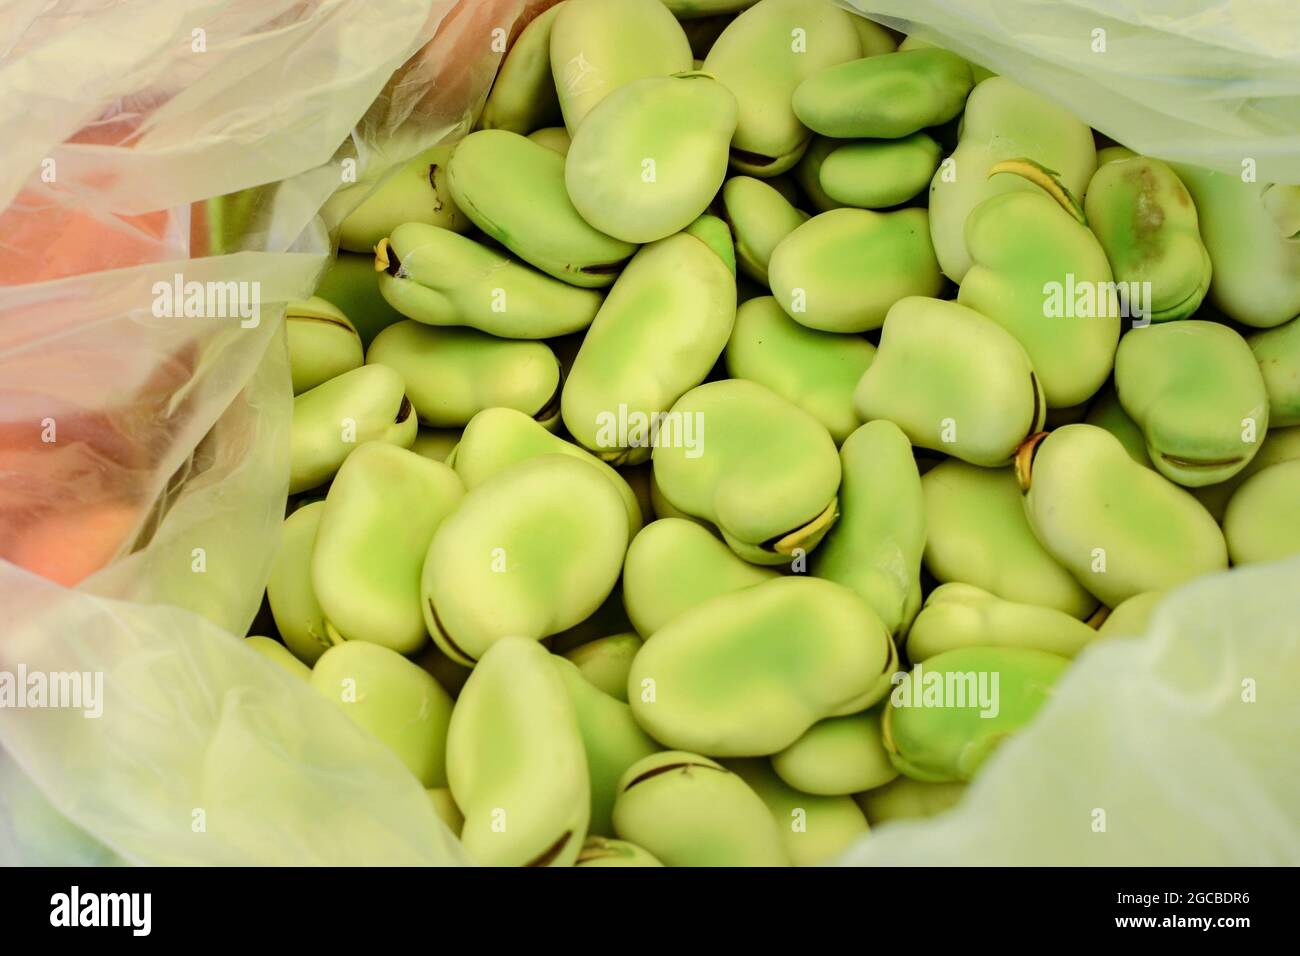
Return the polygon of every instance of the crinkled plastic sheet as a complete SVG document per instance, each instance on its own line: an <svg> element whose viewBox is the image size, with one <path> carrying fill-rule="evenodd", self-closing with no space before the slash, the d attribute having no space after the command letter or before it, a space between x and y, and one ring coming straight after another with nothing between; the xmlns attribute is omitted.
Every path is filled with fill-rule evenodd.
<svg viewBox="0 0 1300 956"><path fill-rule="evenodd" d="M833 0L887 26L943 46L1062 105L1092 127L1140 153L1239 174L1243 159L1254 158L1261 182L1300 183L1300 37L1295 0L1161 0L1147 3L1130 0Z"/></svg>
<svg viewBox="0 0 1300 956"><path fill-rule="evenodd" d="M840 860L850 865L1295 865L1300 862L1300 580L1300 559L1221 573L1186 585L1159 603L1144 637L1106 639L1085 650L1063 677L1032 725L998 749L954 810L932 820L884 823Z"/></svg>
<svg viewBox="0 0 1300 956"><path fill-rule="evenodd" d="M258 607L285 510L290 396L282 318L285 303L309 295L333 250L318 212L354 159L364 183L432 144L464 135L484 100L501 56L492 31L512 31L529 4L521 0L265 0L254 5L195 0L86 3L12 3L0 18L0 137L7 147L0 179L0 670L103 673L103 714L93 719L71 710L0 708L0 863L465 863L464 855L404 766L330 703L246 647L241 640ZM259 319L155 317L156 282L256 282L262 304Z"/></svg>

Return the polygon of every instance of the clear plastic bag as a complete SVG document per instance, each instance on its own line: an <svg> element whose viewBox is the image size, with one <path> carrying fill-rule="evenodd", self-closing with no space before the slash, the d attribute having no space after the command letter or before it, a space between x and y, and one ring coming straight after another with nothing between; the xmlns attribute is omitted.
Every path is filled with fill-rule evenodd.
<svg viewBox="0 0 1300 956"><path fill-rule="evenodd" d="M161 0L47 15L43 4L17 5L0 22L0 134L9 158L0 173L0 545L0 670L102 671L104 714L0 708L0 863L91 864L465 863L464 855L402 764L331 705L243 645L279 534L287 483L288 379L280 318L285 303L311 290L331 249L317 212L339 184L343 161L357 159L363 183L427 146L466 132L500 61L499 32L511 33L546 0L358 0L340 5L273 0L249 6ZM1039 721L1000 752L956 811L930 822L885 826L845 856L845 863L1297 861L1300 565L1293 563L1200 581L1166 601L1147 641L1113 641L1085 653ZM1166 17L1116 30L1128 6L862 0L846 5L904 18L923 36L1026 83L1087 58L1087 21L1100 18L1124 53L1112 75L1064 73L1040 86L1101 130L1143 151L1236 169L1236 152L1257 146L1261 176L1300 183L1295 107L1297 38L1269 26L1287 22L1279 4L1231 2L1197 18ZM150 316L152 285L179 272L196 281L258 280L264 309L257 327ZM1234 703L1247 676L1258 681L1257 703ZM1109 836L1092 833L1093 808L1108 812ZM1195 51L1202 35L1223 54L1203 61ZM1151 65L1172 48L1178 70Z"/></svg>
<svg viewBox="0 0 1300 956"><path fill-rule="evenodd" d="M932 820L885 823L843 856L842 863L861 865L1296 865L1300 856L1300 559L1209 576L1173 592L1157 607L1144 637L1103 639L1084 651L1054 688L1051 699L1029 727L1000 746L953 810Z"/></svg>
<svg viewBox="0 0 1300 956"><path fill-rule="evenodd" d="M1141 153L1240 175L1244 159L1254 159L1260 182L1300 183L1300 40L1294 0L1166 0L1156 3L1134 3L1129 0L1073 0L1067 3L1030 0L834 0L839 5L898 30L942 46L1055 101L1095 129Z"/></svg>
<svg viewBox="0 0 1300 956"><path fill-rule="evenodd" d="M364 183L424 148L467 132L490 87L506 38L529 7L525 0L361 0L340 4L278 0L252 5L158 0L50 11L42 4L15 7L0 22L0 132L7 158L0 175L0 571L0 671L103 673L103 715L93 719L71 710L0 708L0 862L262 863L464 863L464 856L421 789L395 758L306 685L295 684L243 644L278 540L286 494L290 390L281 319L285 303L308 296L328 261L330 242L318 212L354 164ZM256 282L262 299L258 321L154 316L155 287L179 274L188 282Z"/></svg>

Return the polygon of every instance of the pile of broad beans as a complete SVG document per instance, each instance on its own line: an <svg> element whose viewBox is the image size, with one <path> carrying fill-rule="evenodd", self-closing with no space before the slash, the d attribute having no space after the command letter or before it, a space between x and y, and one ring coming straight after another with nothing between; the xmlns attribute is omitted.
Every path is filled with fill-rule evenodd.
<svg viewBox="0 0 1300 956"><path fill-rule="evenodd" d="M1164 593L1202 574L1300 551L1300 189L1160 161L1110 142L1033 90L818 0L565 0L535 18L514 39L474 132L395 171L340 226L340 252L315 297L288 310L294 394L290 509L267 591L276 637L248 641L330 698L403 760L473 859L487 865L781 865L826 862L879 821L941 813L1004 740L1031 720L1080 651L1111 636L1138 634Z"/></svg>

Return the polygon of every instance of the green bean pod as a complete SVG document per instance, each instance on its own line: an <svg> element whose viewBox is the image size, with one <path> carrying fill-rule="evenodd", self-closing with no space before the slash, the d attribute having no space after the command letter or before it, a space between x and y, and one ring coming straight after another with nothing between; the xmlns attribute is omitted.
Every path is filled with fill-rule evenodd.
<svg viewBox="0 0 1300 956"><path fill-rule="evenodd" d="M519 339L542 339L578 331L590 325L603 299L595 289L578 288L520 264L462 235L420 223L407 223L396 228L376 246L375 268L380 272L379 291L392 306L407 317L432 326L468 326L495 336Z"/></svg>
<svg viewBox="0 0 1300 956"><path fill-rule="evenodd" d="M968 584L954 582L941 585L931 592L908 634L905 650L910 661L919 663L947 651L964 647L1026 647L1072 658L1090 644L1098 633L1087 624L1054 608L1008 601Z"/></svg>
<svg viewBox="0 0 1300 956"><path fill-rule="evenodd" d="M595 229L629 243L653 242L683 230L704 213L726 177L729 144L736 127L736 101L727 88L707 74L690 72L666 77L650 77L630 82L613 92L591 111L575 134L564 162L564 180L574 207Z"/></svg>
<svg viewBox="0 0 1300 956"><path fill-rule="evenodd" d="M480 116L480 126L486 130L498 129L526 135L539 128L550 126L561 121L562 115L551 69L550 52L552 26L565 5L562 0L531 19L514 41L501 64Z"/></svg>
<svg viewBox="0 0 1300 956"><path fill-rule="evenodd" d="M425 555L437 526L458 507L465 491L460 478L448 467L405 450L373 442L358 449L341 467L326 498L311 559L312 585L331 639L366 640L408 655L420 649L428 640L421 609L420 579Z"/></svg>
<svg viewBox="0 0 1300 956"><path fill-rule="evenodd" d="M627 679L633 659L644 641L635 633L628 632L609 636L585 643L565 652L563 656L573 663L585 679L605 694L623 703L627 703Z"/></svg>
<svg viewBox="0 0 1300 956"><path fill-rule="evenodd" d="M1283 325L1300 313L1300 186L1247 181L1243 177L1183 164L1171 164L1194 201L1199 219L1200 233L1212 264L1213 278L1208 294L1209 300L1229 318L1244 325L1264 329Z"/></svg>
<svg viewBox="0 0 1300 956"><path fill-rule="evenodd" d="M1223 527L1230 556L1234 566L1280 560L1300 554L1300 461L1294 460L1273 465L1251 476L1233 493L1225 511Z"/></svg>
<svg viewBox="0 0 1300 956"><path fill-rule="evenodd" d="M1083 195L1097 165L1092 129L1054 104L1003 77L993 77L975 86L967 101L957 148L940 166L930 184L929 220L934 249L943 273L960 284L972 263L966 240L965 226L970 214L982 201L1005 192L1033 190L1033 186L1019 177L988 177L989 170L1000 161L1027 158L1057 173L1063 186L1076 196Z"/></svg>
<svg viewBox="0 0 1300 956"><path fill-rule="evenodd" d="M1003 193L984 200L971 211L964 229L971 264L962 281L957 301L984 314L1014 335L1028 353L1050 409L1083 404L1098 391L1111 372L1120 331L1121 312L1105 250L1085 224L1077 202L1065 192L1056 176L1028 161L1009 161L992 166L990 174L1011 173L1039 184L1044 191Z"/></svg>
<svg viewBox="0 0 1300 956"><path fill-rule="evenodd" d="M772 251L781 240L809 217L796 208L770 183L747 176L735 176L723 183L721 198L723 214L735 237L735 250L738 266L747 276L764 285L768 282L768 265Z"/></svg>
<svg viewBox="0 0 1300 956"><path fill-rule="evenodd" d="M791 319L773 297L765 296L748 300L737 309L736 321L724 355L729 376L757 382L811 414L825 427L839 445L860 425L853 408L853 391L875 354L875 347L859 336L815 331Z"/></svg>
<svg viewBox="0 0 1300 956"><path fill-rule="evenodd" d="M1269 425L1274 428L1300 425L1300 317L1280 326L1250 335L1246 339L1259 365L1269 399Z"/></svg>
<svg viewBox="0 0 1300 956"><path fill-rule="evenodd" d="M766 805L741 777L706 757L677 750L651 755L630 766L620 781L612 818L618 836L644 848L668 866L787 866L791 863L780 832Z"/></svg>
<svg viewBox="0 0 1300 956"><path fill-rule="evenodd" d="M796 576L773 579L744 590L723 594L692 608L655 632L637 655L629 675L629 704L639 724L663 745L719 756L762 756L785 749L820 719L857 712L878 701L886 692L898 658L888 632L870 607L846 587L816 578Z"/></svg>
<svg viewBox="0 0 1300 956"><path fill-rule="evenodd" d="M1030 439L1017 455L1017 471L1030 524L1043 547L1109 608L1142 591L1167 590L1200 575L1227 568L1227 551L1222 532L1207 510L1186 490L1133 461L1116 438L1096 426L1076 423ZM1177 328L1178 324L1147 329Z"/></svg>
<svg viewBox="0 0 1300 956"><path fill-rule="evenodd" d="M591 807L589 774L576 712L563 679L545 649L532 640L507 636L491 647L470 676L452 713L446 745L447 776L452 794L465 819L460 841L473 860L484 866L570 866L577 860L587 833Z"/></svg>
<svg viewBox="0 0 1300 956"><path fill-rule="evenodd" d="M922 131L897 140L865 140L839 145L826 156L819 170L819 181L823 192L834 201L859 208L881 209L906 202L925 190L939 163L941 152L940 144Z"/></svg>
<svg viewBox="0 0 1300 956"><path fill-rule="evenodd" d="M1211 283L1211 261L1200 234L1196 207L1183 183L1167 164L1149 157L1137 156L1101 164L1089 183L1084 205L1090 227L1104 248L1117 283L1131 284L1150 283L1151 300L1147 305L1151 321L1162 321L1186 318L1198 309Z"/></svg>
<svg viewBox="0 0 1300 956"><path fill-rule="evenodd" d="M438 145L425 150L386 175L385 179L372 191L373 182L363 182L343 188L333 195L326 208L345 207L355 201L357 192L365 197L339 224L339 249L357 253L373 254L376 244L403 223L416 222L461 233L469 232L472 223L458 207L449 190L446 173L447 164L452 152L451 145ZM351 318L357 318L344 308Z"/></svg>
<svg viewBox="0 0 1300 956"><path fill-rule="evenodd" d="M636 464L649 458L664 415L683 394L704 380L721 354L734 324L736 305L735 277L710 246L692 234L679 234L641 248L617 280L581 346L563 389L561 409L565 426L577 442L613 464Z"/></svg>
<svg viewBox="0 0 1300 956"><path fill-rule="evenodd" d="M921 480L927 533L924 558L925 567L938 582L963 582L1008 601L1054 609L1079 620L1088 617L1097 607L1097 600L1043 548L1030 527L1014 468L985 468L948 458L926 473Z"/></svg>
<svg viewBox="0 0 1300 956"><path fill-rule="evenodd" d="M772 768L785 783L804 793L826 795L846 795L882 786L898 776L898 770L894 767L884 746L881 731L885 703L858 713L819 721L788 747L771 757Z"/></svg>
<svg viewBox="0 0 1300 956"><path fill-rule="evenodd" d="M353 450L367 442L376 441L407 448L414 442L418 426L415 411L404 391L405 386L401 373L383 366L363 366L345 373L295 397L290 440L290 494L297 494L329 481Z"/></svg>
<svg viewBox="0 0 1300 956"><path fill-rule="evenodd" d="M1300 458L1300 427L1292 426L1285 428L1270 428L1257 453L1245 467L1227 480L1214 484L1189 489L1215 519L1221 523L1228 502L1240 484L1252 475L1274 464Z"/></svg>
<svg viewBox="0 0 1300 956"><path fill-rule="evenodd" d="M440 685L420 667L389 648L359 640L331 647L316 663L311 671L310 684L339 707L354 721L391 749L426 789L447 785L447 737L453 702Z"/></svg>
<svg viewBox="0 0 1300 956"><path fill-rule="evenodd" d="M898 139L947 121L960 113L974 84L969 63L946 50L936 48L901 51L848 61L813 74L794 90L792 106L801 123L820 134L841 139L867 138Z"/></svg>
<svg viewBox="0 0 1300 956"><path fill-rule="evenodd" d="M664 626L692 608L716 596L750 587L776 577L777 571L750 564L739 557L701 524L671 516L650 523L633 539L627 551L623 574L623 598L630 620L642 638L647 639Z"/></svg>
<svg viewBox="0 0 1300 956"><path fill-rule="evenodd" d="M709 50L702 69L715 76L735 94L739 106L738 123L732 146L732 166L742 173L767 178L791 168L807 146L811 133L799 120L790 102L795 90L803 80L822 69L863 55L852 14L822 0L761 0L731 21Z"/></svg>
<svg viewBox="0 0 1300 956"><path fill-rule="evenodd" d="M947 651L920 664L896 686L883 713L882 737L896 768L913 779L930 782L970 781L1003 740L1028 724L1049 697L1053 685L1069 665L1068 659L1042 651L1015 647L971 647Z"/></svg>
<svg viewBox="0 0 1300 956"><path fill-rule="evenodd" d="M550 57L552 74L564 120L570 135L575 134L589 113L608 95L626 84L645 77L664 76L692 69L693 59L689 42L679 23L659 0L567 0L551 28Z"/></svg>
<svg viewBox="0 0 1300 956"><path fill-rule="evenodd" d="M536 640L567 630L592 615L616 585L627 544L627 511L612 483L593 466L568 455L547 454L527 459L504 469L468 492L458 509L441 524L429 545L422 576L422 610L430 635L453 660L472 666L491 645L511 635Z"/></svg>
<svg viewBox="0 0 1300 956"><path fill-rule="evenodd" d="M592 685L572 662L562 657L552 655L550 661L561 675L574 707L585 751L591 790L590 830L595 833L613 833L612 813L620 779L627 768L639 760L662 750L636 723L627 704L612 697Z"/></svg>
<svg viewBox="0 0 1300 956"><path fill-rule="evenodd" d="M502 470L518 462L546 454L563 454L589 463L607 477L622 499L627 512L629 540L642 528L641 506L629 484L617 471L588 451L553 434L533 418L508 407L490 407L478 412L466 427L451 463L464 482L467 489L473 489Z"/></svg>
<svg viewBox="0 0 1300 956"><path fill-rule="evenodd" d="M1115 380L1119 401L1146 437L1147 452L1155 469L1172 481L1191 487L1219 483L1240 471L1253 459L1266 435L1270 421L1270 405L1266 384L1248 343L1236 331L1218 323L1200 320L1185 320L1178 323L1133 329L1122 339L1115 358Z"/></svg>
<svg viewBox="0 0 1300 956"><path fill-rule="evenodd" d="M1146 440L1140 427L1132 419L1124 409L1112 382L1103 388L1094 399L1083 422L1102 428L1119 440L1134 461L1147 467L1153 467L1146 446Z"/></svg>
<svg viewBox="0 0 1300 956"><path fill-rule="evenodd" d="M811 574L849 587L871 606L892 635L904 634L921 605L920 568L926 540L926 525L921 481L907 436L892 422L880 420L867 423L852 433L840 449L843 478L839 500L841 517L812 556Z"/></svg>
<svg viewBox="0 0 1300 956"><path fill-rule="evenodd" d="M889 212L844 208L824 212L793 230L772 251L768 269L772 292L786 313L802 325L829 332L861 332L880 328L890 307L907 296L936 296L944 286L930 242L926 210L912 208Z"/></svg>
<svg viewBox="0 0 1300 956"><path fill-rule="evenodd" d="M744 559L757 564L782 564L812 551L835 521L841 468L833 439L817 419L758 383L735 379L706 383L686 393L673 407L670 419L684 429L694 422L697 441L660 442L654 452L654 477L665 500L686 514L708 520L719 528L729 547Z"/></svg>
<svg viewBox="0 0 1300 956"><path fill-rule="evenodd" d="M793 864L799 866L826 865L856 841L867 835L868 827L864 814L849 796L815 795L799 791L776 775L766 759L732 759L725 761L723 765L742 779L766 805L781 834L788 854Z"/></svg>
<svg viewBox="0 0 1300 956"><path fill-rule="evenodd" d="M1018 341L997 323L962 305L937 299L910 297L900 301L888 312L875 358L855 390L855 409L863 420L888 419L899 426L915 446L939 451L983 467L1006 465L1023 440L1041 428L1045 411L1043 391L1027 354Z"/></svg>
<svg viewBox="0 0 1300 956"><path fill-rule="evenodd" d="M923 819L940 815L958 804L965 792L967 784L963 782L934 783L918 781L904 776L900 776L886 785L855 795L855 799L873 827L889 821Z"/></svg>
<svg viewBox="0 0 1300 956"><path fill-rule="evenodd" d="M442 428L462 427L485 409L500 407L513 409L550 428L557 423L561 377L558 362L546 343L496 338L473 329L436 327L405 320L387 328L375 338L367 355L368 366L394 369L410 384L407 393L421 424Z"/></svg>
<svg viewBox="0 0 1300 956"><path fill-rule="evenodd" d="M300 507L285 519L278 548L272 564L266 588L267 598L280 636L297 659L310 667L333 644L326 632L323 610L316 598L311 579L311 558L325 502L321 499Z"/></svg>
<svg viewBox="0 0 1300 956"><path fill-rule="evenodd" d="M609 287L635 250L635 245L613 238L588 224L575 208L565 187L566 158L526 137L506 130L480 130L463 139L456 147L448 167L449 186L458 205L482 231L534 267L570 285L588 288Z"/></svg>
<svg viewBox="0 0 1300 956"><path fill-rule="evenodd" d="M290 303L286 309L285 318L293 392L295 396L363 364L363 350L358 332L343 312L322 298L314 297L303 302Z"/></svg>

